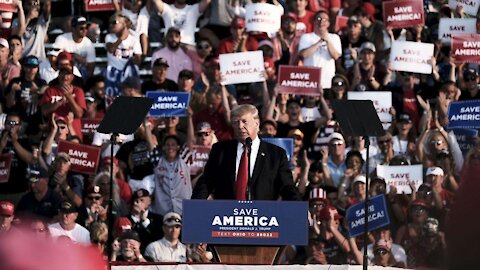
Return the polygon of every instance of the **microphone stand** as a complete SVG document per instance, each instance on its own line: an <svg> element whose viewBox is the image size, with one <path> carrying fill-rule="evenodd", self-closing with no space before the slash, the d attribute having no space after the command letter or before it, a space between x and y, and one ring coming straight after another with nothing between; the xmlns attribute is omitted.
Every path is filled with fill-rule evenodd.
<svg viewBox="0 0 480 270"><path fill-rule="evenodd" d="M252 200L251 187L251 183L252 179L251 178L252 176L250 172L251 164L251 153L252 139L249 137L247 137L246 140L245 140L248 153L247 157L248 163L248 176L247 189L246 187L247 196L246 194L247 201L251 201Z"/></svg>

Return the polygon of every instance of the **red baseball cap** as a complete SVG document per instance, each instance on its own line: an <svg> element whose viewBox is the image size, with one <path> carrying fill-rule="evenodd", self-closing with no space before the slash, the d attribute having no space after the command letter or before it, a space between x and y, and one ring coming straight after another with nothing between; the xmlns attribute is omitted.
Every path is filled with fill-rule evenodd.
<svg viewBox="0 0 480 270"><path fill-rule="evenodd" d="M232 21L230 27L233 28L237 29L238 28L245 28L246 26L245 19L241 17L235 17Z"/></svg>
<svg viewBox="0 0 480 270"><path fill-rule="evenodd" d="M12 216L14 213L14 207L13 203L6 201L1 201L0 204L0 215L5 216Z"/></svg>

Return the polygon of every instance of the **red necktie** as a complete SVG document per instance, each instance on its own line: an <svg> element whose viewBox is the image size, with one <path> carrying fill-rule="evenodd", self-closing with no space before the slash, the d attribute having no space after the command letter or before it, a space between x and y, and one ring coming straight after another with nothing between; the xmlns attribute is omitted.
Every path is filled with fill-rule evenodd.
<svg viewBox="0 0 480 270"><path fill-rule="evenodd" d="M243 151L239 165L235 187L235 199L240 200L246 200L246 190L248 182L249 171L248 164L248 148L244 146L244 151Z"/></svg>

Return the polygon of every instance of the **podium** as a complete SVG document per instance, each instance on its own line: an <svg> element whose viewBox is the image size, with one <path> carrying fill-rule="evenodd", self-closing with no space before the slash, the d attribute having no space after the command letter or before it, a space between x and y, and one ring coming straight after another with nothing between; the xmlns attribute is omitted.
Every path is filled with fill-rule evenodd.
<svg viewBox="0 0 480 270"><path fill-rule="evenodd" d="M219 262L225 264L256 265L270 265L278 263L286 245L308 245L308 203L304 201L300 202L274 201L243 201L211 200L183 200L183 220L182 243L206 243L213 247L214 258Z"/></svg>
<svg viewBox="0 0 480 270"><path fill-rule="evenodd" d="M284 246L240 246L218 245L214 245L213 248L215 255L216 259L221 263L230 264L244 264L251 265L255 264L260 265L269 265L278 264L284 249Z"/></svg>

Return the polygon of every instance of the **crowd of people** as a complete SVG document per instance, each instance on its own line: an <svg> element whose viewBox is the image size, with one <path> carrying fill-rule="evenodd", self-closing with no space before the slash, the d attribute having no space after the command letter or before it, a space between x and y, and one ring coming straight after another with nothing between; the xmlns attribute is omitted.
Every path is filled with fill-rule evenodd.
<svg viewBox="0 0 480 270"><path fill-rule="evenodd" d="M192 171L190 165L197 146L211 148L215 143L238 138L238 109L245 104L254 105L260 138L292 138L294 145L288 173L293 175L293 183L281 183L292 190L271 191L264 198L309 201L309 241L307 246L288 246L280 261L286 264L363 264L363 237L349 237L345 216L348 208L375 195L385 194L390 224L368 233L368 264L409 268L444 266L447 247L444 234L455 195L461 185L464 171L480 165L480 141L463 154L453 130L448 130L448 107L451 102L480 99L478 64L456 62L450 55L450 46L438 40L439 20L443 18L468 18L461 6L451 9L444 0L424 0L425 24L403 29L391 29L382 22L382 1L352 0L198 0L152 0L124 1L102 20L94 19L95 14L83 12L66 20L63 33L54 39L48 35L51 24L53 12L51 0L13 0L18 12L2 12L0 47L0 104L0 149L3 159L9 157L9 174L0 179L0 238L23 228L43 237L68 241L81 245L96 245L107 260L132 262L210 262L213 257L206 244L186 245L181 242L182 218L182 200L194 198L227 198L231 190L216 190L216 194L208 193L205 177L220 177L213 167ZM123 71L127 65L151 70L151 75L142 80L137 75L126 78L121 82L122 96L143 97L147 91L174 91L191 93L186 117L146 118L134 134L120 135L117 144L111 145L109 134L82 133L82 121L87 120L102 120L108 109L107 77L95 70L97 57L93 44L104 41L107 52L107 66ZM364 138L343 136L331 104L338 100L346 100L349 91L388 91L392 93L391 122L386 127L386 135L370 139L368 165ZM224 85L218 55L256 50L263 51L265 67L263 82ZM392 70L388 55L394 41L410 41L434 44L434 56L431 60L432 75ZM278 65L321 67L321 82L315 97L282 93L277 85ZM71 156L57 149L62 140L101 148L100 165L96 174L89 175L71 170ZM408 183L412 192L397 195L397 189L375 173L378 165L398 166L415 164L423 165L423 184ZM269 3L281 16L281 26L277 33L246 32L245 6L252 3ZM114 242L107 248L108 222L114 222ZM337 27L337 16L349 17L345 28ZM156 39L163 41L161 47L151 53L150 43ZM366 193L366 168L369 172L369 193ZM224 156L215 156L215 162L222 164ZM113 221L109 219L108 211L114 211ZM144 60L151 55L150 67ZM113 210L107 207L113 199Z"/></svg>

